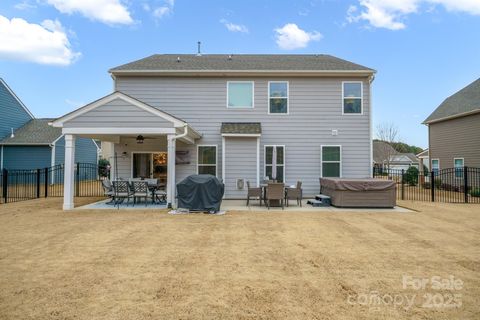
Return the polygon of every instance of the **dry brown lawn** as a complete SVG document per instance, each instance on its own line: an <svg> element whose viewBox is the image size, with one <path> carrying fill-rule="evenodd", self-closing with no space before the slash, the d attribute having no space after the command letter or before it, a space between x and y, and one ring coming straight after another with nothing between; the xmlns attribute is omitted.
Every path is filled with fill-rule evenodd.
<svg viewBox="0 0 480 320"><path fill-rule="evenodd" d="M377 212L230 212L223 216L193 215L172 216L163 211L61 211L61 198L0 205L0 319L326 319L480 319L480 205L456 205L404 202L405 206L414 207L418 212L407 213ZM402 288L403 275L417 278L454 277L463 281L461 290L434 290L429 283L424 289ZM411 308L398 297L416 297ZM424 295L436 296L436 304L429 307ZM451 294L460 294L455 301L462 306L452 307ZM361 299L370 296L384 298L368 303ZM388 297L396 298L396 306Z"/></svg>

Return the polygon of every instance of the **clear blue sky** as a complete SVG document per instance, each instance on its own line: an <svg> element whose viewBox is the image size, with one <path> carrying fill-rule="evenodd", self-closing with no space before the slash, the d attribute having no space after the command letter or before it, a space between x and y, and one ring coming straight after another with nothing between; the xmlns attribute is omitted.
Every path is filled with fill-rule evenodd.
<svg viewBox="0 0 480 320"><path fill-rule="evenodd" d="M398 127L402 141L423 147L427 146L427 129L420 123L448 96L480 77L480 0L404 0L368 0L244 1L217 1L157 0L146 1L97 0L94 6L69 0L2 0L0 4L0 74L37 117L56 117L112 92L112 80L107 72L109 68L156 53L195 53L197 40L201 40L203 53L328 53L378 70L373 88L374 122L394 122Z"/></svg>

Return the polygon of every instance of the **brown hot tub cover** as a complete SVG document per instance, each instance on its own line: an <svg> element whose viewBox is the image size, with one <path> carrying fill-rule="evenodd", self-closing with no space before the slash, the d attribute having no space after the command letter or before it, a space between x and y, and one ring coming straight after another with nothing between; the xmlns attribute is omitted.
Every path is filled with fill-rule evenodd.
<svg viewBox="0 0 480 320"><path fill-rule="evenodd" d="M369 178L363 179L333 178L320 178L321 193L330 196L333 205L343 207L394 207L396 204L396 185L394 181L388 180L373 179Z"/></svg>

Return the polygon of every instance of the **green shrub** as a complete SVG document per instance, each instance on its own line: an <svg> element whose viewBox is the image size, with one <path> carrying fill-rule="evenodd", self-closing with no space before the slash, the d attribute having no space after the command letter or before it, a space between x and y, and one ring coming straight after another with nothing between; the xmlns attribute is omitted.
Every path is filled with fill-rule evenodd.
<svg viewBox="0 0 480 320"><path fill-rule="evenodd" d="M434 184L436 189L441 189L442 185L442 179L440 178L435 178L434 180Z"/></svg>
<svg viewBox="0 0 480 320"><path fill-rule="evenodd" d="M404 176L404 180L408 185L412 186L416 186L418 183L419 170L415 167L411 166L405 173Z"/></svg>
<svg viewBox="0 0 480 320"><path fill-rule="evenodd" d="M470 191L470 195L473 197L480 197L480 188L475 188Z"/></svg>
<svg viewBox="0 0 480 320"><path fill-rule="evenodd" d="M98 162L98 172L101 177L107 177L109 176L110 168L111 167L109 162L107 159L101 158Z"/></svg>

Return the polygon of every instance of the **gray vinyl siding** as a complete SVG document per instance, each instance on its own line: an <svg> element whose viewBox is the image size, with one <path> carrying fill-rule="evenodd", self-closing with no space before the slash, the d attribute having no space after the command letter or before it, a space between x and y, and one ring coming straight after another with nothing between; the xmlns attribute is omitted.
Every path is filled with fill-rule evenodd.
<svg viewBox="0 0 480 320"><path fill-rule="evenodd" d="M150 113L120 99L116 99L95 109L81 115L72 120L65 123L65 127L148 127L173 127L172 123Z"/></svg>
<svg viewBox="0 0 480 320"><path fill-rule="evenodd" d="M27 122L33 118L29 115L18 101L9 91L0 80L0 140L11 134L11 127L15 130L22 126Z"/></svg>
<svg viewBox="0 0 480 320"><path fill-rule="evenodd" d="M480 167L480 113L431 124L429 126L429 155L430 161L433 159L440 159L440 169L454 168L454 158L464 158L464 162L465 166L476 167Z"/></svg>
<svg viewBox="0 0 480 320"><path fill-rule="evenodd" d="M45 168L51 166L51 158L52 150L50 146L44 145L46 146L4 146L4 155L3 159L4 163L4 168L10 170L23 170Z"/></svg>
<svg viewBox="0 0 480 320"><path fill-rule="evenodd" d="M97 164L97 148L92 140L93 139L83 138L77 137L75 144L75 162ZM65 154L65 141L64 136L56 142L55 153L55 165L64 164Z"/></svg>
<svg viewBox="0 0 480 320"><path fill-rule="evenodd" d="M225 183L225 193L230 198L241 198L245 199L247 194L246 180L250 181L251 186L256 186L257 141L257 138L235 138L227 137L225 140L225 167L226 175L224 183ZM245 179L245 185L243 190L237 190L236 179Z"/></svg>
<svg viewBox="0 0 480 320"><path fill-rule="evenodd" d="M218 176L221 177L221 141L220 128L222 122L261 122L262 130L260 153L260 176L264 177L264 145L285 145L286 161L285 173L286 183L293 184L298 180L302 180L305 195L313 195L319 192L320 162L320 145L342 145L342 171L344 177L359 178L369 177L371 164L370 137L370 108L369 83L366 78L250 78L212 78L138 77L116 77L116 89L186 121L203 136L196 144L213 144L218 146ZM226 107L227 81L234 80L254 80L254 109L234 109ZM289 81L289 115L268 115L268 81L274 80ZM363 115L342 115L342 81L363 80ZM189 166L190 173L196 173L196 146L190 145L185 147L190 150L192 162ZM182 167L182 176L187 173L187 164ZM331 136L332 129L338 130L338 136ZM247 170L255 172L255 166Z"/></svg>

